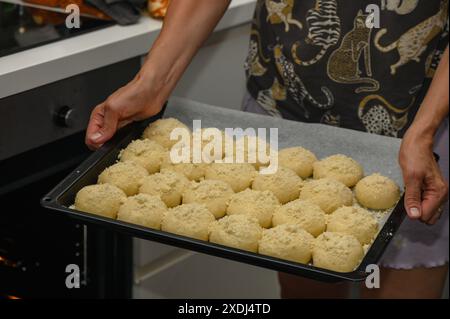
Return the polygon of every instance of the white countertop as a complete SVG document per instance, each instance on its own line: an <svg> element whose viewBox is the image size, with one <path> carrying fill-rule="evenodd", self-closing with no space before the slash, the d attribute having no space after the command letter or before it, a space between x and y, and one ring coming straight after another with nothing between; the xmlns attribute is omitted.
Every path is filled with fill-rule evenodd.
<svg viewBox="0 0 450 319"><path fill-rule="evenodd" d="M147 53L158 34L162 25L161 21L146 17L142 17L139 23L129 26L120 26L116 25L65 40L59 41L35 48L0 58L0 98L12 95L85 72ZM256 0L232 0L230 7L216 29L216 31L236 26L251 21Z"/></svg>

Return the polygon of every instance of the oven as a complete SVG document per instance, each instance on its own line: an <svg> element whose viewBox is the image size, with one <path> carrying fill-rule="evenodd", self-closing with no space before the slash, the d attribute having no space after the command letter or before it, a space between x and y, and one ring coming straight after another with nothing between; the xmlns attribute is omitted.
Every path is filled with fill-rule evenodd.
<svg viewBox="0 0 450 319"><path fill-rule="evenodd" d="M130 298L132 293L132 238L91 225L87 225L63 216L57 215L40 207L40 198L91 154L84 144L84 131L92 108L117 89L131 80L140 68L140 58L135 58L15 95L0 99L0 298ZM79 286L67 284L69 277L74 274L71 267L75 267Z"/></svg>

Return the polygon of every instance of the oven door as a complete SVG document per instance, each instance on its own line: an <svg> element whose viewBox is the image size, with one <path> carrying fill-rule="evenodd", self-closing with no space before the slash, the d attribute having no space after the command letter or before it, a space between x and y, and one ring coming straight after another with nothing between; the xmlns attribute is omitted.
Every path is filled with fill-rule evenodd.
<svg viewBox="0 0 450 319"><path fill-rule="evenodd" d="M132 272L132 242L130 237L110 232L91 225L85 225L64 216L58 216L42 208L39 201L41 197L89 155L83 141L83 134L78 134L1 162L0 167L1 176L0 184L0 298L45 298L49 297L68 298L131 298Z"/></svg>
<svg viewBox="0 0 450 319"><path fill-rule="evenodd" d="M84 131L92 108L113 92L131 80L140 68L140 58L134 58L53 83L0 100L0 298L45 298L49 297L118 298L131 298L132 276L132 241L130 237L110 232L92 225L85 225L68 217L59 216L40 207L41 198L91 154L84 144Z"/></svg>

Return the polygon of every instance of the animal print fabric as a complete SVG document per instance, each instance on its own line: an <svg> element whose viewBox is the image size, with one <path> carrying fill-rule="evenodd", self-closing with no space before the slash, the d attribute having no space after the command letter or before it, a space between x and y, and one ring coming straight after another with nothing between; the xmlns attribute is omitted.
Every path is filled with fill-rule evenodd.
<svg viewBox="0 0 450 319"><path fill-rule="evenodd" d="M357 1L339 0L259 0L256 7L252 28L249 53L245 66L248 91L264 110L274 116L308 122L316 122L395 137L402 137L412 121L425 95L443 52L448 45L448 0L430 0L426 1L408 0L361 0ZM380 15L380 27L369 28L367 23L370 12L366 10L368 5L378 4Z"/></svg>

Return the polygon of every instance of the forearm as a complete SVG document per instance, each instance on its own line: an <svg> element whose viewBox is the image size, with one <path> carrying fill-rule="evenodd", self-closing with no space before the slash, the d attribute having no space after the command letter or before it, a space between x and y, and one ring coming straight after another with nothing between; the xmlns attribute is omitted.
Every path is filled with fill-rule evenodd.
<svg viewBox="0 0 450 319"><path fill-rule="evenodd" d="M152 83L158 83L161 90L167 92L172 90L196 53L213 30L225 12L231 0L172 0L165 19L161 33L155 42L140 73L142 76L150 78Z"/></svg>
<svg viewBox="0 0 450 319"><path fill-rule="evenodd" d="M411 132L431 141L443 120L448 116L449 110L449 48L447 47L435 74L432 83L420 108L410 129Z"/></svg>

